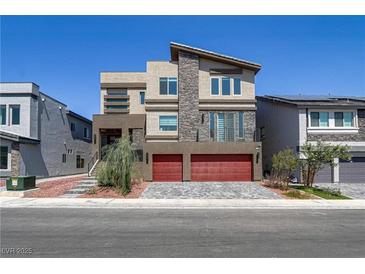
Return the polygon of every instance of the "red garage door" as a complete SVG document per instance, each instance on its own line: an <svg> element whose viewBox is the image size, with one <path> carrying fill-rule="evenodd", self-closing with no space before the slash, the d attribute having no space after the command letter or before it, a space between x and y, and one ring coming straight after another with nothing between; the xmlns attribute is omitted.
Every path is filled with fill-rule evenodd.
<svg viewBox="0 0 365 274"><path fill-rule="evenodd" d="M160 154L158 155L153 155L153 180L156 181L182 181L183 165L183 160L182 155L174 155L170 154L166 155Z"/></svg>
<svg viewBox="0 0 365 274"><path fill-rule="evenodd" d="M231 154L209 155L191 155L191 180L194 181L252 181L252 159L251 155L239 154Z"/></svg>

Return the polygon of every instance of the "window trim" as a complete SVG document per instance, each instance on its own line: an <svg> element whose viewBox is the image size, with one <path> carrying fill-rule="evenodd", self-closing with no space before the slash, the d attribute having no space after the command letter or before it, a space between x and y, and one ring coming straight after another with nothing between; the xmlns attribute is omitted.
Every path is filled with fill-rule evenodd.
<svg viewBox="0 0 365 274"><path fill-rule="evenodd" d="M178 128L178 118L177 116L179 115L172 114L170 115L159 115L159 132L177 132ZM176 130L161 130L161 117L176 117Z"/></svg>
<svg viewBox="0 0 365 274"><path fill-rule="evenodd" d="M163 76L159 77L159 95L162 96L177 96L179 94L178 89L179 91L178 86L178 77L176 76L164 76L162 77ZM169 89L170 82L169 80L173 78L177 79L176 80L176 94L170 94ZM167 80L167 93L165 94L161 94L161 78L166 78Z"/></svg>
<svg viewBox="0 0 365 274"><path fill-rule="evenodd" d="M309 109L308 112L307 118L308 122L307 129L308 133L357 133L359 129L358 126L358 115L357 110L351 109ZM328 112L329 114L329 126L327 127L313 127L311 124L311 117L310 117L312 112ZM351 127L343 127L335 126L335 112L352 112L353 114L353 126Z"/></svg>

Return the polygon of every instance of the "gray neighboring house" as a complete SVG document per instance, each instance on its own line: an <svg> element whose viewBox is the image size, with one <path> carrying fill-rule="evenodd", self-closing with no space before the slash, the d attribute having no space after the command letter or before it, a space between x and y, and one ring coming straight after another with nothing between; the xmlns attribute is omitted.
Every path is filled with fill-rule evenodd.
<svg viewBox="0 0 365 274"><path fill-rule="evenodd" d="M287 147L291 148L299 153L299 148L306 142L312 142L320 140L330 144L340 144L349 146L352 157L351 161L346 162L338 159L333 160L340 163L333 167L327 166L319 172L315 179L317 183L327 183L331 182L350 183L365 183L365 97L295 96L257 96L257 126L262 144L263 148L263 168L264 172L269 172L271 168L271 159L272 155Z"/></svg>
<svg viewBox="0 0 365 274"><path fill-rule="evenodd" d="M39 91L39 86L33 83L0 83L0 134L1 154L0 177L32 175L39 177L45 177L83 173L87 172L87 165L91 157L91 142L92 122L85 118L67 109L66 105Z"/></svg>

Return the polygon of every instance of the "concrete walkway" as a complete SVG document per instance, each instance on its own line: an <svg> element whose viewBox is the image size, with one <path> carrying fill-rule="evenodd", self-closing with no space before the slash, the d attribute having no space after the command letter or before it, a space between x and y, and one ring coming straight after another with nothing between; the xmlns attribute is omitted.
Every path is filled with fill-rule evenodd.
<svg viewBox="0 0 365 274"><path fill-rule="evenodd" d="M145 189L141 196L142 199L281 199L281 196L255 182L182 182L172 183L160 182L162 183L153 182Z"/></svg>
<svg viewBox="0 0 365 274"><path fill-rule="evenodd" d="M138 208L151 209L155 208L178 209L220 209L218 208L227 209L243 208L252 209L341 209L365 209L365 200L290 200L280 199L276 200L272 199L129 199L75 198L66 199L62 198L28 198L0 197L0 208L106 208L127 209Z"/></svg>

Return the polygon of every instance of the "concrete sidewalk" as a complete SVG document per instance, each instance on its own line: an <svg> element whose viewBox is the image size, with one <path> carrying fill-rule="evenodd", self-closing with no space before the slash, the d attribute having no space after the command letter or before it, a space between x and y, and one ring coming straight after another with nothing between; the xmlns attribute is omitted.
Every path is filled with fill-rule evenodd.
<svg viewBox="0 0 365 274"><path fill-rule="evenodd" d="M0 197L0 208L118 208L123 209L136 208L157 209L155 208L178 209L189 209L193 208L202 209L227 209L231 208L264 209L354 209L365 209L365 200L281 200L259 199L254 200L250 199L161 199L111 199L95 198L91 199L87 198L71 198L67 199L61 198L27 198L5 197Z"/></svg>

